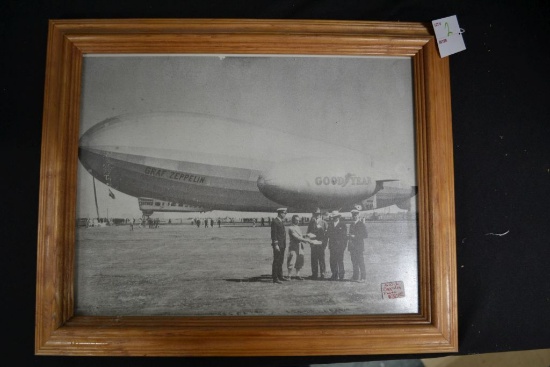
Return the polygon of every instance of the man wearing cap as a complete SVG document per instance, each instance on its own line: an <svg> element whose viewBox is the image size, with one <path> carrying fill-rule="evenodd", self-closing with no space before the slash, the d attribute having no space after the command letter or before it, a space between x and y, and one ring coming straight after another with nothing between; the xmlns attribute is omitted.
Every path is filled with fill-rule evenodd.
<svg viewBox="0 0 550 367"><path fill-rule="evenodd" d="M283 276L283 271L284 255L286 247L286 234L284 222L284 219L287 213L287 208L279 208L277 211L277 217L271 221L271 236L273 252L272 275L272 279L274 283L281 283L286 280Z"/></svg>
<svg viewBox="0 0 550 367"><path fill-rule="evenodd" d="M327 222L322 219L320 209L318 209L312 213L312 217L307 228L307 234L313 234L315 239L321 242L321 244L310 243L311 249L311 259L312 279L316 279L320 278L323 279L326 273L325 252L327 244L326 234L328 226Z"/></svg>
<svg viewBox="0 0 550 367"><path fill-rule="evenodd" d="M332 274L330 280L343 280L345 272L344 267L344 254L347 244L348 235L346 226L341 219L341 214L337 211L331 212L331 222L329 223L327 233L330 256L330 266Z"/></svg>
<svg viewBox="0 0 550 367"><path fill-rule="evenodd" d="M366 277L365 265L363 253L364 251L364 241L368 236L366 225L363 221L359 219L359 211L354 209L351 213L353 222L350 226L349 233L349 241L348 250L349 250L353 267L353 274L351 280L356 282L361 281L365 281Z"/></svg>

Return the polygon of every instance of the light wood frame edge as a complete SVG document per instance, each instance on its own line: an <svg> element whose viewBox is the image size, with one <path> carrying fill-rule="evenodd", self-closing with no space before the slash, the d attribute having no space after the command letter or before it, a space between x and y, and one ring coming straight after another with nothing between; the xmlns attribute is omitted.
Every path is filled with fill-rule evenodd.
<svg viewBox="0 0 550 367"><path fill-rule="evenodd" d="M417 23L201 19L173 20L143 19L139 20L86 20L50 21L44 108L39 208L35 353L41 355L218 356L283 356L384 354L456 352L458 348L457 336L455 235L454 220L454 186L449 67L447 59L440 59L427 26ZM73 312L73 295L76 182L81 61L83 53L191 53L380 55L412 56L414 67L419 189L419 247L420 312L416 315L281 317L74 317Z"/></svg>

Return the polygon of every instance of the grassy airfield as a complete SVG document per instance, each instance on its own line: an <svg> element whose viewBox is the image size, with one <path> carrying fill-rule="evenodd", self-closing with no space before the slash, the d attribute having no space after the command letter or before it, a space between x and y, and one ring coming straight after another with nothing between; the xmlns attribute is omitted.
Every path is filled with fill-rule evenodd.
<svg viewBox="0 0 550 367"><path fill-rule="evenodd" d="M305 264L301 274L306 280L274 284L271 279L272 252L269 227L237 227L227 226L208 228L185 225L165 225L155 229L124 226L77 228L75 290L75 313L79 315L100 316L169 316L284 315L332 315L414 313L418 310L417 230L415 221L367 222L369 234L365 248L367 283L356 283L348 281L353 272L349 252L345 252L346 281L311 280L310 249L306 244ZM394 299L382 299L381 283L403 281L405 288L405 297ZM328 248L326 254L327 273L330 277L329 254ZM307 227L301 227L304 234Z"/></svg>

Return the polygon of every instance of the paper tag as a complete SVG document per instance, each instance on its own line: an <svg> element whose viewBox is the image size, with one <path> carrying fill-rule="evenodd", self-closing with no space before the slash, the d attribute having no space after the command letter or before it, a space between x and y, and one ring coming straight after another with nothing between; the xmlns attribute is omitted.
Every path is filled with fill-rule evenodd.
<svg viewBox="0 0 550 367"><path fill-rule="evenodd" d="M466 49L462 35L465 32L459 26L456 15L432 21L437 43L441 58L448 56Z"/></svg>
<svg viewBox="0 0 550 367"><path fill-rule="evenodd" d="M381 284L382 298L385 299L392 299L401 298L405 297L405 290L403 281L397 281L395 282L391 282L383 283Z"/></svg>

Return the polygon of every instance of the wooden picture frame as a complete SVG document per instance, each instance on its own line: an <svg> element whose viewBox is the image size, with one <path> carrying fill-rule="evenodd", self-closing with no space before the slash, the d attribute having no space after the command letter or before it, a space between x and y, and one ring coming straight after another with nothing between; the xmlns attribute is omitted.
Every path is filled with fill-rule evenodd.
<svg viewBox="0 0 550 367"><path fill-rule="evenodd" d="M38 240L35 353L39 355L124 356L306 356L431 353L456 352L458 348L454 211L454 186L449 66L448 59L439 57L431 30L425 24L377 22L191 19L183 20L140 19L136 20L51 20L49 32L43 124ZM82 55L98 53L190 54L262 54L362 56L411 56L413 66L416 131L418 198L418 247L419 313L407 315L210 317L74 316L74 304L76 191Z"/></svg>

